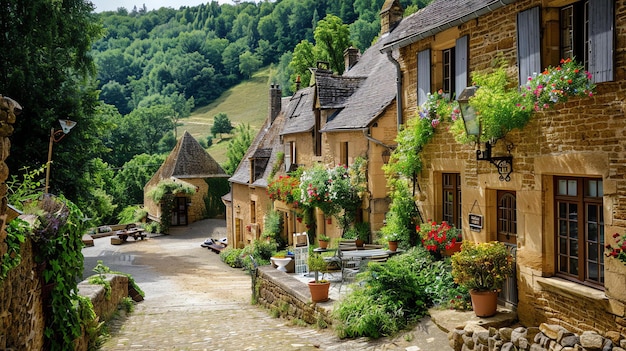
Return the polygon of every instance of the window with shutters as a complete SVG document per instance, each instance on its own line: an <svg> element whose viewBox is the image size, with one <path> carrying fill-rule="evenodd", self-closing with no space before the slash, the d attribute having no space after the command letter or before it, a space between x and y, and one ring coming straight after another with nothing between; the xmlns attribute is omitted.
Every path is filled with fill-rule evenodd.
<svg viewBox="0 0 626 351"><path fill-rule="evenodd" d="M600 286L604 285L604 231L603 208L603 183L601 179L591 178L565 177L555 177L555 202L556 262L557 275L566 279L577 281L587 285Z"/></svg>
<svg viewBox="0 0 626 351"><path fill-rule="evenodd" d="M442 51L443 64L442 65L443 69L442 76L442 89L444 93L449 94L454 93L455 89L455 67L454 62L455 52L454 48L450 48Z"/></svg>
<svg viewBox="0 0 626 351"><path fill-rule="evenodd" d="M456 46L424 50L417 53L417 70L418 106L426 102L428 94L434 91L441 89L452 98L459 95L462 90L467 87L468 79L468 37L464 36L454 41Z"/></svg>

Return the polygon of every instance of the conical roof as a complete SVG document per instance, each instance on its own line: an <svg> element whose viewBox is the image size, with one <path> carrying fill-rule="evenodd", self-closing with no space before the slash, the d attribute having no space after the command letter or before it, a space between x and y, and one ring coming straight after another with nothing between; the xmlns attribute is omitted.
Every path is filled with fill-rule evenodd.
<svg viewBox="0 0 626 351"><path fill-rule="evenodd" d="M183 179L196 178L229 177L222 168L186 130L183 136L177 143L175 147L158 170L154 177L160 180L170 178L176 178Z"/></svg>

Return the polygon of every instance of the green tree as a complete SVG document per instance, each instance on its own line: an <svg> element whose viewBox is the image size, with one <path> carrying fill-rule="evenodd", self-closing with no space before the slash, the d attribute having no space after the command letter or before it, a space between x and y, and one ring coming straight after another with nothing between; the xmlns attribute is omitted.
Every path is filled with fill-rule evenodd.
<svg viewBox="0 0 626 351"><path fill-rule="evenodd" d="M164 155L150 155L143 153L135 156L129 161L125 163L121 169L115 174L114 181L114 189L113 194L119 210L131 205L142 204L144 198L143 189L145 185L153 176L164 161L166 156Z"/></svg>
<svg viewBox="0 0 626 351"><path fill-rule="evenodd" d="M315 40L319 58L329 62L331 69L339 75L343 74L345 66L343 54L344 50L350 47L350 33L348 25L344 24L339 17L329 14L323 20L319 21L314 33Z"/></svg>
<svg viewBox="0 0 626 351"><path fill-rule="evenodd" d="M312 43L306 40L303 40L295 47L293 55L288 67L292 70L290 81L295 82L297 77L300 76L302 86L309 86L311 78L311 73L310 68L315 66L315 48Z"/></svg>
<svg viewBox="0 0 626 351"><path fill-rule="evenodd" d="M253 135L249 124L240 124L235 129L235 135L228 145L227 160L223 167L227 174L232 175L237 168L251 144L252 142Z"/></svg>
<svg viewBox="0 0 626 351"><path fill-rule="evenodd" d="M211 128L211 132L213 135L213 137L217 137L217 134L220 134L220 139L222 133L229 133L232 131L233 127L228 117L225 113L218 113L214 118L214 122Z"/></svg>
<svg viewBox="0 0 626 351"><path fill-rule="evenodd" d="M252 74L256 71L261 67L262 61L258 57L258 56L248 51L247 51L240 55L239 60L239 68L240 72L244 77L251 78Z"/></svg>

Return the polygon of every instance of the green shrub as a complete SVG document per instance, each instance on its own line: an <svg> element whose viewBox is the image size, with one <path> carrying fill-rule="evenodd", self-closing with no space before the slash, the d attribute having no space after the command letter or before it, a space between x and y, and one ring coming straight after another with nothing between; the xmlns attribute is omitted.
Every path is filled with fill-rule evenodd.
<svg viewBox="0 0 626 351"><path fill-rule="evenodd" d="M220 259L225 263L230 266L234 268L243 268L243 261L242 256L243 249L228 248L220 252Z"/></svg>

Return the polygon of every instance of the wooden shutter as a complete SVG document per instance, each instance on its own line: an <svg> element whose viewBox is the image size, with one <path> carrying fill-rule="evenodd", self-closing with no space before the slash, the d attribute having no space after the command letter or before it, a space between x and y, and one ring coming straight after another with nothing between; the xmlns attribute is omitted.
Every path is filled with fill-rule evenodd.
<svg viewBox="0 0 626 351"><path fill-rule="evenodd" d="M517 20L517 37L519 84L522 85L526 84L528 77L541 72L541 64L540 47L541 43L540 28L540 11L539 7L535 7L528 10L518 13Z"/></svg>
<svg viewBox="0 0 626 351"><path fill-rule="evenodd" d="M426 101L428 92L430 94L431 80L431 50L427 49L419 52L418 55L418 61L417 65L418 71L418 79L417 83L418 91L417 90L418 98L418 105L422 104Z"/></svg>
<svg viewBox="0 0 626 351"><path fill-rule="evenodd" d="M467 86L468 80L468 53L469 49L468 40L468 36L464 36L456 40L455 55L455 94L454 98L458 97L461 93Z"/></svg>
<svg viewBox="0 0 626 351"><path fill-rule="evenodd" d="M614 0L594 0L589 2L589 71L592 75L595 83L605 82L613 80L614 31Z"/></svg>

